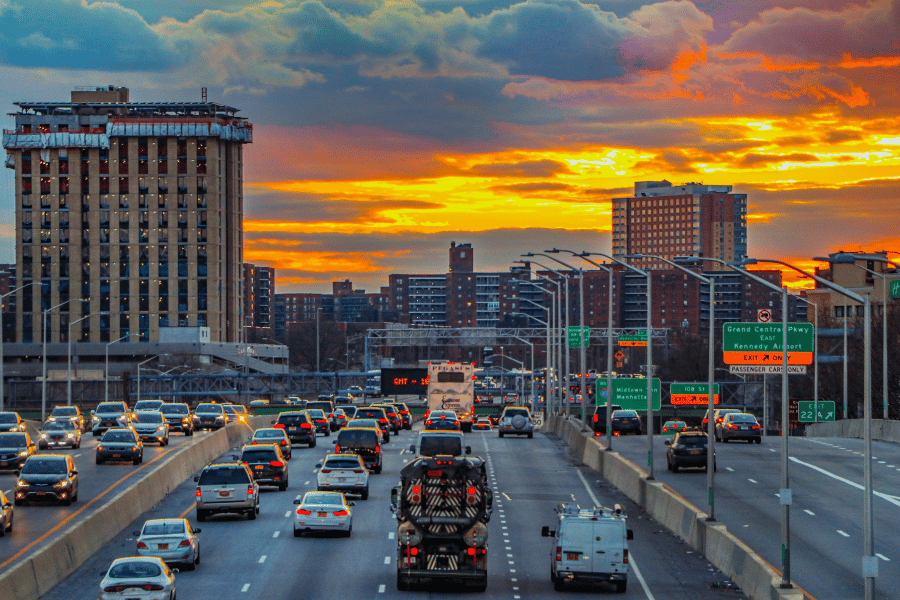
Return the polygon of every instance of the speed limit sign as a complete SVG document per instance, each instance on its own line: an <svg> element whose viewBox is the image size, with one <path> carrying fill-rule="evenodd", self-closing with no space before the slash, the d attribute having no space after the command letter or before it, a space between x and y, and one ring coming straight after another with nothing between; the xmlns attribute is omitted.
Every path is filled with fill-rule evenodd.
<svg viewBox="0 0 900 600"><path fill-rule="evenodd" d="M768 309L758 309L758 322L767 323L772 321L772 312Z"/></svg>

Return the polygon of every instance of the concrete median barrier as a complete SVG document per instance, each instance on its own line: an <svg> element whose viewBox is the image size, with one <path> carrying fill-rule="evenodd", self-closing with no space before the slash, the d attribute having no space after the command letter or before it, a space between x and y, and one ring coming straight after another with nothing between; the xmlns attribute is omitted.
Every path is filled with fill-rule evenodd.
<svg viewBox="0 0 900 600"><path fill-rule="evenodd" d="M177 449L150 469L141 479L109 500L93 513L68 528L47 545L10 566L0 577L0 600L36 600L64 579L142 514L156 504L183 482L207 464L230 449L243 444L255 428L269 426L271 416L252 417L247 424L237 423L203 437L197 437Z"/></svg>
<svg viewBox="0 0 900 600"><path fill-rule="evenodd" d="M591 431L582 431L580 422L559 417L551 417L546 420L543 430L555 434L568 444L584 464L597 471L608 481L632 500L644 508L655 521L682 539L735 582L753 600L801 600L804 594L798 589L780 589L781 575L750 548L727 530L726 526L717 522L706 522L707 515L660 481L647 481L645 471L615 452L607 452L600 438L594 438ZM849 433L854 428L845 425Z"/></svg>

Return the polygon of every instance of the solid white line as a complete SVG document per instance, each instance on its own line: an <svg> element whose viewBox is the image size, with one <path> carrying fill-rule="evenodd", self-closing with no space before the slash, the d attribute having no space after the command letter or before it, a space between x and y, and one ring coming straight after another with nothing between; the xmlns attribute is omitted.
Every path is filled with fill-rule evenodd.
<svg viewBox="0 0 900 600"><path fill-rule="evenodd" d="M388 535L388 539L392 539L391 540L395 538L395 532L390 532Z"/></svg>
<svg viewBox="0 0 900 600"><path fill-rule="evenodd" d="M247 592L249 589L251 584L247 583L242 587L241 592Z"/></svg>
<svg viewBox="0 0 900 600"><path fill-rule="evenodd" d="M815 513L807 509L804 509L804 513L805 512L811 516L815 516Z"/></svg>
<svg viewBox="0 0 900 600"><path fill-rule="evenodd" d="M836 532L845 537L849 537L851 536L847 533L841 530L836 530L838 531Z"/></svg>
<svg viewBox="0 0 900 600"><path fill-rule="evenodd" d="M749 482L756 484L759 483L756 480L752 479L748 479Z"/></svg>
<svg viewBox="0 0 900 600"><path fill-rule="evenodd" d="M273 538L275 538L279 537L280 533L280 531L275 531L273 534Z"/></svg>
<svg viewBox="0 0 900 600"><path fill-rule="evenodd" d="M266 555L262 555L259 560L258 563L260 564L264 563L267 557Z"/></svg>
<svg viewBox="0 0 900 600"><path fill-rule="evenodd" d="M378 593L385 593L386 589L386 585L382 584L380 584L378 589Z"/></svg>
<svg viewBox="0 0 900 600"><path fill-rule="evenodd" d="M890 559L883 555L879 553L876 553L875 557L876 556L881 559L885 561L890 562Z"/></svg>
<svg viewBox="0 0 900 600"><path fill-rule="evenodd" d="M391 560L390 556L386 556L384 560L384 564L390 564L390 560Z"/></svg>
<svg viewBox="0 0 900 600"><path fill-rule="evenodd" d="M792 462L805 466L857 489L864 490L864 486L861 485L832 473L820 467L799 460L793 457L789 457ZM893 496L873 490L873 495L886 500L897 506L900 506L900 500Z"/></svg>
<svg viewBox="0 0 900 600"><path fill-rule="evenodd" d="M633 552L629 551L629 563L634 572L636 577L641 585L648 600L655 600L654 596L650 590L637 565ZM601 504L591 489L587 481L579 469L575 471L583 483L583 484L595 506L601 506Z"/></svg>
<svg viewBox="0 0 900 600"><path fill-rule="evenodd" d="M76 458L81 456L81 453L77 454L75 454L74 457Z"/></svg>

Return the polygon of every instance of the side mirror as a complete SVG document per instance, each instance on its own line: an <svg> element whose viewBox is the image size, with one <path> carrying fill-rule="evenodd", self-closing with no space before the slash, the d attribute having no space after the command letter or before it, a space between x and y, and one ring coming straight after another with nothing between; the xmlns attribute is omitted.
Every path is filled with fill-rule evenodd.
<svg viewBox="0 0 900 600"><path fill-rule="evenodd" d="M465 454L467 455L471 455L472 451L470 446L466 446L465 449Z"/></svg>
<svg viewBox="0 0 900 600"><path fill-rule="evenodd" d="M348 501L348 506L355 506L355 501Z"/></svg>
<svg viewBox="0 0 900 600"><path fill-rule="evenodd" d="M198 482L199 480L199 476L194 476L193 479L194 482Z"/></svg>
<svg viewBox="0 0 900 600"><path fill-rule="evenodd" d="M93 414L91 415L95 414L95 410L90 410L90 414Z"/></svg>
<svg viewBox="0 0 900 600"><path fill-rule="evenodd" d="M671 445L672 441L673 440L668 439L664 441L664 444L668 446Z"/></svg>
<svg viewBox="0 0 900 600"><path fill-rule="evenodd" d="M196 534L198 534L202 532L202 529L193 529L193 533Z"/></svg>
<svg viewBox="0 0 900 600"><path fill-rule="evenodd" d="M317 463L314 467L318 469L322 467L322 463Z"/></svg>
<svg viewBox="0 0 900 600"><path fill-rule="evenodd" d="M69 473L71 473L71 475L77 475L78 473L78 471L77 470L73 470Z"/></svg>
<svg viewBox="0 0 900 600"><path fill-rule="evenodd" d="M275 424L277 420L271 420L270 424L271 422L271 424Z"/></svg>
<svg viewBox="0 0 900 600"><path fill-rule="evenodd" d="M135 536L139 536L140 535L140 531L133 531L133 535Z"/></svg>
<svg viewBox="0 0 900 600"><path fill-rule="evenodd" d="M295 505L300 505L302 502L302 500L301 500L297 499L299 500L294 500L293 503Z"/></svg>
<svg viewBox="0 0 900 600"><path fill-rule="evenodd" d="M541 536L544 537L551 537L555 536L555 532L554 530L550 530L549 526L543 526L541 530Z"/></svg>
<svg viewBox="0 0 900 600"><path fill-rule="evenodd" d="M414 444L411 444L409 447L409 451L414 454L415 454L416 448Z"/></svg>
<svg viewBox="0 0 900 600"><path fill-rule="evenodd" d="M232 459L236 461L240 459L241 458L237 455L232 455Z"/></svg>
<svg viewBox="0 0 900 600"><path fill-rule="evenodd" d="M337 444L337 440L335 439L336 440L332 440L332 444L335 445Z"/></svg>
<svg viewBox="0 0 900 600"><path fill-rule="evenodd" d="M628 529L627 531L626 538L628 540L632 540L634 537L633 530Z"/></svg>

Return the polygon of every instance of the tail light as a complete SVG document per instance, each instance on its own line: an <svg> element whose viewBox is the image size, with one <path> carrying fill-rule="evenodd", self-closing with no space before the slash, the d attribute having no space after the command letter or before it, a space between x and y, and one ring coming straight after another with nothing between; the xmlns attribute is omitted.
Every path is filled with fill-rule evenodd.
<svg viewBox="0 0 900 600"><path fill-rule="evenodd" d="M467 488L466 504L472 505L477 502L476 493L477 491L475 487L471 486Z"/></svg>
<svg viewBox="0 0 900 600"><path fill-rule="evenodd" d="M421 501L421 486L415 485L412 489L412 496L410 500L413 504L419 504Z"/></svg>
<svg viewBox="0 0 900 600"><path fill-rule="evenodd" d="M333 512L334 516L348 516L349 514L350 513L346 510L342 510L344 509L337 511Z"/></svg>
<svg viewBox="0 0 900 600"><path fill-rule="evenodd" d="M123 586L111 586L104 588L104 592L108 592L111 593L116 592L120 592L124 591L125 587Z"/></svg>
<svg viewBox="0 0 900 600"><path fill-rule="evenodd" d="M727 428L730 429L737 429L737 426L733 424L727 424Z"/></svg>
<svg viewBox="0 0 900 600"><path fill-rule="evenodd" d="M593 422L596 423L598 422L599 418L597 414L596 413L593 417Z"/></svg>
<svg viewBox="0 0 900 600"><path fill-rule="evenodd" d="M623 552L623 563L628 565L629 561L628 549L624 549Z"/></svg>
<svg viewBox="0 0 900 600"><path fill-rule="evenodd" d="M190 546L190 540L186 539L184 541L183 539L179 545L179 547L186 547Z"/></svg>
<svg viewBox="0 0 900 600"><path fill-rule="evenodd" d="M751 427L753 428L751 429L761 429L761 426L757 425L755 425Z"/></svg>
<svg viewBox="0 0 900 600"><path fill-rule="evenodd" d="M381 452L381 448L380 445L376 445L375 450L375 452L376 454Z"/></svg>
<svg viewBox="0 0 900 600"><path fill-rule="evenodd" d="M332 469L324 469L324 468L319 471L322 473L331 473L332 471Z"/></svg>
<svg viewBox="0 0 900 600"><path fill-rule="evenodd" d="M140 587L144 590L147 591L160 591L164 589L163 586L156 584L146 584Z"/></svg>
<svg viewBox="0 0 900 600"><path fill-rule="evenodd" d="M270 466L275 467L282 467L284 466L284 462L277 460L273 461L270 461Z"/></svg>
<svg viewBox="0 0 900 600"><path fill-rule="evenodd" d="M200 487L198 486L196 489L196 497L200 498L202 494L201 491Z"/></svg>
<svg viewBox="0 0 900 600"><path fill-rule="evenodd" d="M356 473L364 473L364 470L362 469L354 469L353 472Z"/></svg>
<svg viewBox="0 0 900 600"><path fill-rule="evenodd" d="M301 429L311 429L312 427L313 426L309 423L303 423L301 424L300 425Z"/></svg>
<svg viewBox="0 0 900 600"><path fill-rule="evenodd" d="M383 423L386 424L388 422L387 419L384 419L380 418L379 421L379 423Z"/></svg>
<svg viewBox="0 0 900 600"><path fill-rule="evenodd" d="M556 547L556 560L558 561L562 561L561 551L561 547L557 546L559 547Z"/></svg>
<svg viewBox="0 0 900 600"><path fill-rule="evenodd" d="M252 440L251 443L251 445L256 445L257 443L257 441L256 440Z"/></svg>
<svg viewBox="0 0 900 600"><path fill-rule="evenodd" d="M340 445L336 445L335 450L336 453L340 453L341 452L341 448Z"/></svg>
<svg viewBox="0 0 900 600"><path fill-rule="evenodd" d="M459 425L459 421L457 420L455 420L454 423L454 425Z"/></svg>
<svg viewBox="0 0 900 600"><path fill-rule="evenodd" d="M247 491L248 495L253 495L254 493L254 489L252 485L249 485Z"/></svg>
<svg viewBox="0 0 900 600"><path fill-rule="evenodd" d="M433 422L429 419L430 420L426 420L426 425L428 425L432 423Z"/></svg>
<svg viewBox="0 0 900 600"><path fill-rule="evenodd" d="M299 507L296 511L296 514L301 515L310 515L311 513L311 511L300 508Z"/></svg>
<svg viewBox="0 0 900 600"><path fill-rule="evenodd" d="M286 440L281 440L281 445L284 446L287 444Z"/></svg>
<svg viewBox="0 0 900 600"><path fill-rule="evenodd" d="M285 425L281 423L277 423L273 425L273 428L280 429L284 429L285 427Z"/></svg>
<svg viewBox="0 0 900 600"><path fill-rule="evenodd" d="M145 543L143 542L137 542L137 546L135 546L139 549L146 549L147 547Z"/></svg>

